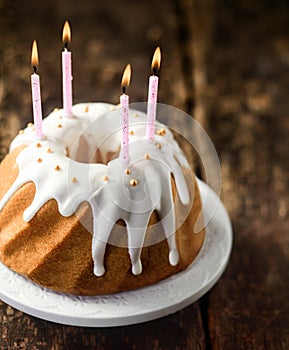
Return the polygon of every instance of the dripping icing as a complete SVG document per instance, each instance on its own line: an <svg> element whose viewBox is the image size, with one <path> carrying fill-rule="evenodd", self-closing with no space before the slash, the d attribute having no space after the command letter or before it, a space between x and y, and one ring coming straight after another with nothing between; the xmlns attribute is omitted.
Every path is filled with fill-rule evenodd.
<svg viewBox="0 0 289 350"><path fill-rule="evenodd" d="M29 223L44 204L51 199L56 200L60 214L67 217L75 214L81 203L88 202L93 212L93 233L92 254L94 262L94 272L96 276L101 276L105 273L104 258L106 247L112 229L117 219L123 219L126 224L129 255L131 260L133 274L137 275L142 272L141 253L149 220L153 211L157 211L169 246L169 263L174 266L178 263L179 257L175 239L176 222L171 182L171 175L173 175L180 200L185 206L190 203L189 191L181 167L189 169L189 165L171 133L164 125L158 123L158 129L165 130L160 135L156 133L154 142L148 143L145 139L146 115L140 112L130 111L130 127L133 132L130 136L130 149L131 163L129 171L124 171L120 158L115 158L106 164L94 163L95 149L99 149L100 157L103 161L107 161L109 153L117 153L119 149L120 131L118 108L109 104L101 103L73 105L73 118L62 118L63 110L54 110L43 122L44 138L39 148L39 141L35 142L33 129L28 127L11 142L10 151L21 145L28 145L19 154L16 160L19 168L18 178L0 201L0 211L15 192L27 182L33 182L37 190L32 203L23 213L23 219ZM60 117L62 128L58 127ZM135 184L131 185L133 179Z"/></svg>

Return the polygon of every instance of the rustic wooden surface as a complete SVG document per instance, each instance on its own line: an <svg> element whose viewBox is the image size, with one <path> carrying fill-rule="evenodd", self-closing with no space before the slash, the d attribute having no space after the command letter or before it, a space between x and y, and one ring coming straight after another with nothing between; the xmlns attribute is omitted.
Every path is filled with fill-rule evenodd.
<svg viewBox="0 0 289 350"><path fill-rule="evenodd" d="M0 302L0 349L252 349L289 349L289 303L288 299L289 257L289 195L289 154L288 149L289 119L289 5L283 0L257 2L246 0L194 0L166 1L148 0L143 2L107 0L103 2L89 1L77 2L46 0L38 4L31 0L2 1L0 3L0 154L2 159L12 138L18 130L31 120L31 99L29 82L31 71L29 62L31 44L34 37L39 41L41 78L44 114L48 114L54 106L61 106L61 77L60 72L61 30L64 20L69 19L73 30L74 89L75 101L101 100L116 103L118 98L120 74L128 61L133 65L133 79L130 93L132 102L146 101L146 78L149 73L149 61L154 47L160 44L164 50L160 90L160 101L178 107L193 115L205 126L217 149L222 167L222 198L231 216L234 229L234 247L228 268L216 286L199 301L175 314L152 322L127 327L100 329L62 326L31 317Z"/></svg>

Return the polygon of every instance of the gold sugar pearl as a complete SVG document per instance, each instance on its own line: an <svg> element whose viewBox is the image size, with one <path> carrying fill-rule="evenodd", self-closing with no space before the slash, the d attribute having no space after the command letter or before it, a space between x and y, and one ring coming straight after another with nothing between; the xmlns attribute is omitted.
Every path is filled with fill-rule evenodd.
<svg viewBox="0 0 289 350"><path fill-rule="evenodd" d="M161 129L157 131L157 134L160 136L164 136L166 134L166 130L163 128L161 128Z"/></svg>
<svg viewBox="0 0 289 350"><path fill-rule="evenodd" d="M19 135L23 135L24 134L24 130L20 130L19 133Z"/></svg>
<svg viewBox="0 0 289 350"><path fill-rule="evenodd" d="M63 116L60 115L59 118L60 120L63 119Z"/></svg>
<svg viewBox="0 0 289 350"><path fill-rule="evenodd" d="M150 158L149 154L145 154L144 157L146 159L150 159Z"/></svg>
<svg viewBox="0 0 289 350"><path fill-rule="evenodd" d="M38 158L37 161L38 163L42 163L42 159L40 158Z"/></svg>
<svg viewBox="0 0 289 350"><path fill-rule="evenodd" d="M89 111L89 107L87 106L85 106L84 112L88 112Z"/></svg>
<svg viewBox="0 0 289 350"><path fill-rule="evenodd" d="M139 183L138 182L136 179L131 179L130 181L130 185L134 187L135 186Z"/></svg>
<svg viewBox="0 0 289 350"><path fill-rule="evenodd" d="M129 175L130 173L131 175L131 171L128 167L126 170L125 168L125 174Z"/></svg>
<svg viewBox="0 0 289 350"><path fill-rule="evenodd" d="M138 117L140 115L138 113L134 113L133 115L134 117Z"/></svg>
<svg viewBox="0 0 289 350"><path fill-rule="evenodd" d="M71 182L73 183L77 183L78 182L77 178L73 177L72 176Z"/></svg>
<svg viewBox="0 0 289 350"><path fill-rule="evenodd" d="M104 175L102 179L104 181L108 181L108 176L106 175Z"/></svg>
<svg viewBox="0 0 289 350"><path fill-rule="evenodd" d="M28 129L29 128L31 128L35 125L34 124L30 122L30 123L27 124Z"/></svg>
<svg viewBox="0 0 289 350"><path fill-rule="evenodd" d="M47 148L46 152L49 153L53 153L53 150L51 148Z"/></svg>
<svg viewBox="0 0 289 350"><path fill-rule="evenodd" d="M58 124L57 128L58 126L58 128L62 128L62 124Z"/></svg>
<svg viewBox="0 0 289 350"><path fill-rule="evenodd" d="M158 143L156 144L157 148L161 149L162 147L160 143Z"/></svg>
<svg viewBox="0 0 289 350"><path fill-rule="evenodd" d="M132 129L129 133L130 135L134 135L135 134L133 130Z"/></svg>
<svg viewBox="0 0 289 350"><path fill-rule="evenodd" d="M54 111L55 112L59 111L59 108L54 108L53 112Z"/></svg>
<svg viewBox="0 0 289 350"><path fill-rule="evenodd" d="M36 146L37 148L41 148L42 146L42 144L41 143L37 143Z"/></svg>
<svg viewBox="0 0 289 350"><path fill-rule="evenodd" d="M57 171L60 171L61 169L62 168L58 165L56 165L54 169Z"/></svg>

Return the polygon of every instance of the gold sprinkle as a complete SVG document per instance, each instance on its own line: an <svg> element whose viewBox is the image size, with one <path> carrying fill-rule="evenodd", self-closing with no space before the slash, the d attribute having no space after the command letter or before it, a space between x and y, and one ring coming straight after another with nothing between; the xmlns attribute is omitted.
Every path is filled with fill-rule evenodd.
<svg viewBox="0 0 289 350"><path fill-rule="evenodd" d="M166 130L163 128L161 128L161 129L157 131L157 134L161 136L164 136L166 134Z"/></svg>
<svg viewBox="0 0 289 350"><path fill-rule="evenodd" d="M20 130L19 133L19 135L23 135L24 134L24 130Z"/></svg>
<svg viewBox="0 0 289 350"><path fill-rule="evenodd" d="M89 111L89 107L87 106L85 106L84 112L88 112Z"/></svg>
<svg viewBox="0 0 289 350"><path fill-rule="evenodd" d="M131 174L131 171L128 167L127 169L126 167L125 172L127 175Z"/></svg>
<svg viewBox="0 0 289 350"><path fill-rule="evenodd" d="M63 116L60 115L59 118L60 120L63 119Z"/></svg>
<svg viewBox="0 0 289 350"><path fill-rule="evenodd" d="M138 183L139 182L135 179L131 179L130 181L130 185L132 186L136 186Z"/></svg>
<svg viewBox="0 0 289 350"><path fill-rule="evenodd" d="M37 148L41 148L42 146L42 144L41 143L37 143L36 146Z"/></svg>
<svg viewBox="0 0 289 350"><path fill-rule="evenodd" d="M31 128L35 125L34 124L30 122L30 123L27 124L28 129L29 128Z"/></svg>
<svg viewBox="0 0 289 350"><path fill-rule="evenodd" d="M60 171L61 169L62 168L58 165L56 165L54 169L57 171Z"/></svg>
<svg viewBox="0 0 289 350"><path fill-rule="evenodd" d="M46 152L49 153L53 153L53 150L51 148L47 148Z"/></svg>
<svg viewBox="0 0 289 350"><path fill-rule="evenodd" d="M163 146L159 143L156 144L157 148L161 149L162 147Z"/></svg>
<svg viewBox="0 0 289 350"><path fill-rule="evenodd" d="M134 117L138 117L140 115L138 113L134 113L133 115Z"/></svg>
<svg viewBox="0 0 289 350"><path fill-rule="evenodd" d="M35 127L33 125L32 130L35 131Z"/></svg>
<svg viewBox="0 0 289 350"><path fill-rule="evenodd" d="M113 111L114 110L117 108L114 106L110 106L109 110Z"/></svg>
<svg viewBox="0 0 289 350"><path fill-rule="evenodd" d="M129 133L130 135L134 135L134 131L132 129Z"/></svg>
<svg viewBox="0 0 289 350"><path fill-rule="evenodd" d="M57 128L58 126L58 128L62 128L62 124L58 124Z"/></svg>
<svg viewBox="0 0 289 350"><path fill-rule="evenodd" d="M157 134L160 136L164 136L166 134L166 130L163 128L161 128L161 129L157 131Z"/></svg>
<svg viewBox="0 0 289 350"><path fill-rule="evenodd" d="M72 176L71 182L73 183L77 183L78 182L77 178L73 177Z"/></svg>
<svg viewBox="0 0 289 350"><path fill-rule="evenodd" d="M55 112L59 111L59 108L54 108L53 112L54 111Z"/></svg>
<svg viewBox="0 0 289 350"><path fill-rule="evenodd" d="M40 159L39 157L37 160L38 163L41 163L42 161L41 157Z"/></svg>
<svg viewBox="0 0 289 350"><path fill-rule="evenodd" d="M102 178L103 181L108 181L108 176L106 175L105 174Z"/></svg>
<svg viewBox="0 0 289 350"><path fill-rule="evenodd" d="M145 154L144 157L146 159L150 159L150 158L149 154Z"/></svg>

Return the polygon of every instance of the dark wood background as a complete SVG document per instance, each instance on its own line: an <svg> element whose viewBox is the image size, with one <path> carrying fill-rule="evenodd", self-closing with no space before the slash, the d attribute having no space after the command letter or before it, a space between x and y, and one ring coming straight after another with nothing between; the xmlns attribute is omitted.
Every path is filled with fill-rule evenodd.
<svg viewBox="0 0 289 350"><path fill-rule="evenodd" d="M43 108L45 116L56 106L61 106L61 65L60 58L62 25L67 18L71 23L74 79L74 101L103 101L118 103L120 77L124 67L129 61L133 68L133 78L130 92L131 102L145 101L151 55L156 45L161 45L163 53L160 90L160 102L175 106L195 116L205 127L217 148L222 168L222 198L231 216L234 229L234 246L227 270L214 288L199 301L175 314L158 320L128 327L97 329L64 326L43 321L22 313L0 302L0 349L246 349L289 349L289 216L288 211L289 141L289 3L284 0L269 1L233 0L200 0L92 1L71 2L67 0L21 1L0 0L0 136L0 153L2 159L13 136L31 120L30 67L30 51L33 38L39 41L40 68Z"/></svg>

